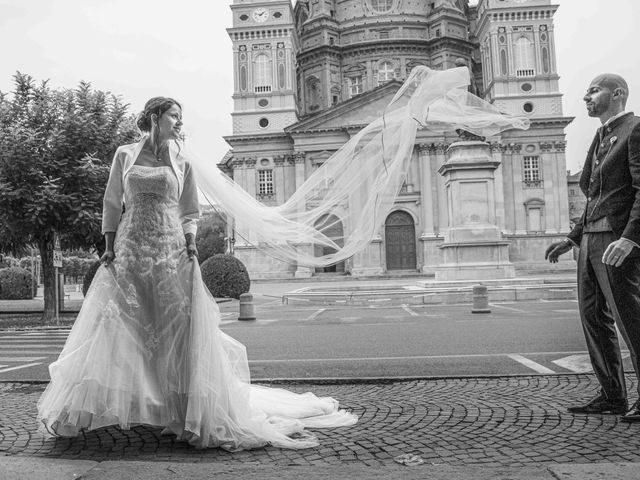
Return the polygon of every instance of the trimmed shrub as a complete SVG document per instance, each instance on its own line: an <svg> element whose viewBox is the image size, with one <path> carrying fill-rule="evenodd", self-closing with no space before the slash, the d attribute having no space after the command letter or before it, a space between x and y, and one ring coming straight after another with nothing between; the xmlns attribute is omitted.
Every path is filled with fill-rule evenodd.
<svg viewBox="0 0 640 480"><path fill-rule="evenodd" d="M83 285L82 290L83 296L85 296L98 269L101 265L101 262L99 260L95 260L89 267L84 275L83 281Z"/></svg>
<svg viewBox="0 0 640 480"><path fill-rule="evenodd" d="M32 282L32 275L28 270L17 267L0 269L0 299L6 300L33 299Z"/></svg>
<svg viewBox="0 0 640 480"><path fill-rule="evenodd" d="M10 256L8 256L0 255L0 269L3 269L15 267L19 267L19 260L16 259Z"/></svg>
<svg viewBox="0 0 640 480"><path fill-rule="evenodd" d="M232 255L228 254L216 254L211 257L201 265L202 276L205 284L214 297L229 297L239 299L240 294L249 292L250 286L250 279L246 268L242 262Z"/></svg>

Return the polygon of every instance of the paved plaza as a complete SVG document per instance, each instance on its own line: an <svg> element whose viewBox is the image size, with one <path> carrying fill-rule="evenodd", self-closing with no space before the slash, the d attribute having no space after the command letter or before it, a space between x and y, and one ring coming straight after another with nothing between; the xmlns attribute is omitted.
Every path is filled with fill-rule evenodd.
<svg viewBox="0 0 640 480"><path fill-rule="evenodd" d="M598 388L595 379L591 374L573 375L429 379L406 382L331 384L287 384L286 388L299 392L312 391L321 396L334 396L346 408L359 415L360 421L353 427L317 431L321 444L318 448L303 450L287 450L269 447L232 454L218 449L198 450L169 436L161 436L158 428L139 426L127 431L112 427L85 433L74 439L50 438L39 432L35 418L37 400L45 387L44 383L0 383L0 451L7 455L95 461L138 461L190 463L213 462L217 464L294 467L363 467L386 468L399 467L393 459L403 454L416 454L426 463L418 467L402 467L408 470L442 465L456 468L523 469L531 472L563 464L640 463L640 424L621 423L616 415L573 415L566 412L567 406L584 400ZM629 376L629 387L633 390L634 379Z"/></svg>

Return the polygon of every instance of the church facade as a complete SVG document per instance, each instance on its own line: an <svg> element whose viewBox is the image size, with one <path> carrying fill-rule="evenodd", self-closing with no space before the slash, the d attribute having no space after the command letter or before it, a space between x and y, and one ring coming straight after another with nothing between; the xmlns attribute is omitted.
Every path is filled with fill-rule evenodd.
<svg viewBox="0 0 640 480"><path fill-rule="evenodd" d="M294 8L289 0L233 0L233 26L228 29L234 52L233 134L225 138L231 148L219 166L252 195L269 206L283 203L319 166L365 125L379 116L413 68L419 64L438 70L464 65L472 72L472 91L506 112L529 117L532 125L528 131L509 131L488 139L493 159L501 163L496 173L496 218L504 240L509 242L509 259L518 270L549 269L543 254L548 243L564 236L570 227L565 154L565 128L573 119L563 116L555 51L553 17L558 7L547 0L481 0L473 7L465 0L298 0ZM252 247L246 227L230 224L229 236L235 238L235 253L245 264L253 278L307 277L325 272L347 273L358 276L411 272L432 273L443 262L441 247L448 224L448 203L444 179L438 171L446 159L448 146L459 140L455 133L435 136L421 129L416 140L411 166L393 209L367 249L342 263L325 269L311 269L278 261ZM338 223L337 230L348 231L349 225Z"/></svg>

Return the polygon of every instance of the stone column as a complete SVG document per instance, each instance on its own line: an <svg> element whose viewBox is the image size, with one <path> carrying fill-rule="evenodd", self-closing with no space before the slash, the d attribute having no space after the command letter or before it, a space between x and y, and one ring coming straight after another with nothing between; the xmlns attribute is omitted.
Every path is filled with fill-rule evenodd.
<svg viewBox="0 0 640 480"><path fill-rule="evenodd" d="M488 144L480 141L461 141L451 145L448 150L448 159L438 172L444 177L447 194L449 218L449 225L444 234L444 243L440 246L443 256L443 263L435 268L436 280L480 280L490 278L515 278L515 270L509 259L509 242L503 240L501 231L497 224L495 174L500 163L493 158Z"/></svg>
<svg viewBox="0 0 640 480"><path fill-rule="evenodd" d="M274 157L274 177L276 201L277 205L281 205L286 200L285 193L285 185L284 164L285 160L284 156L280 155Z"/></svg>
<svg viewBox="0 0 640 480"><path fill-rule="evenodd" d="M295 184L297 190L305 182L305 168L306 152L295 152L293 155L295 163ZM295 278L307 278L312 276L313 270L309 267L298 265L294 274ZM297 243L296 248L298 252L313 256L314 245L306 243ZM305 209L304 205L300 208Z"/></svg>
<svg viewBox="0 0 640 480"><path fill-rule="evenodd" d="M446 190L444 176L438 175L436 180L437 206L437 221L434 222L434 232L437 236L441 236L447 227L448 218ZM444 143L438 143L433 145L436 159L436 166L439 170L446 161L445 153L448 147L448 145Z"/></svg>
<svg viewBox="0 0 640 480"><path fill-rule="evenodd" d="M500 164L495 173L496 208L497 225L503 233L506 229L504 183L503 170L504 166L502 162L502 145L499 143L494 143L490 145L491 156L494 162L498 162Z"/></svg>
<svg viewBox="0 0 640 480"><path fill-rule="evenodd" d="M539 144L540 150L540 164L543 182L543 192L545 205L544 212L544 217L545 221L544 228L546 232L557 232L558 219L556 209L558 205L558 190L556 166L554 164L554 156L552 152L553 145L548 142L542 142Z"/></svg>
<svg viewBox="0 0 640 480"><path fill-rule="evenodd" d="M422 230L421 237L434 237L434 203L432 195L432 177L431 166L430 145L421 143L418 147L418 154L421 176L421 185L420 189L421 199L421 216Z"/></svg>
<svg viewBox="0 0 640 480"><path fill-rule="evenodd" d="M566 160L565 155L566 145L566 141L553 142L556 152L554 162L557 170L558 186L558 203L557 207L558 215L558 233L568 232L570 228L570 219L568 203L568 189L566 171Z"/></svg>

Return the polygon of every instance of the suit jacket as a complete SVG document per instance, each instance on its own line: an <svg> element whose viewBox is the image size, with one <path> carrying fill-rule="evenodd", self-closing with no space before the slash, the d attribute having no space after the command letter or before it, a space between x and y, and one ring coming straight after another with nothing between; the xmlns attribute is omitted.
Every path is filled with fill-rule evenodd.
<svg viewBox="0 0 640 480"><path fill-rule="evenodd" d="M110 174L103 201L102 233L116 231L120 220L124 203L124 179L136 160L145 143L147 137L145 136L139 142L122 146L117 149L111 168ZM199 215L199 206L196 182L189 163L185 159L172 141L169 145L169 150L172 169L178 181L179 206L180 216L184 233L196 234Z"/></svg>
<svg viewBox="0 0 640 480"><path fill-rule="evenodd" d="M590 147L580 180L580 188L587 197L587 203L581 219L569 234L568 238L579 245L582 237L583 227L586 223L606 217L616 237L624 237L640 245L640 118L631 113L627 113L603 127L603 137L601 142L597 133Z"/></svg>

